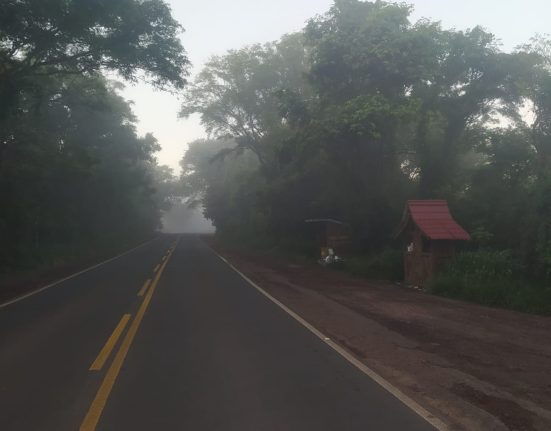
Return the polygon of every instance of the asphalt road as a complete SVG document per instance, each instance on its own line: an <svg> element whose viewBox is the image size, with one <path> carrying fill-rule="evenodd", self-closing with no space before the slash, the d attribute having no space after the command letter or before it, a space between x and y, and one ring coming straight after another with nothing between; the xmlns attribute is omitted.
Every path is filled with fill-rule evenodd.
<svg viewBox="0 0 551 431"><path fill-rule="evenodd" d="M165 235L118 258L16 303L0 308L0 430L45 431L84 430L237 430L241 431L342 430L434 430L431 425L347 361L321 340L246 282L197 237ZM144 282L151 280L145 291Z"/></svg>

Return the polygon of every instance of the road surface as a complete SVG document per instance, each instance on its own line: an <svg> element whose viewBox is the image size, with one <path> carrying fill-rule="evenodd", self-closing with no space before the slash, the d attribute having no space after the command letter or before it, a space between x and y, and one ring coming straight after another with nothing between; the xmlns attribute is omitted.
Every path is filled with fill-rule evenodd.
<svg viewBox="0 0 551 431"><path fill-rule="evenodd" d="M425 420L368 377L244 280L197 237L164 235L115 259L20 301L0 308L0 429L4 431L125 430L235 430L243 431L338 430L434 430Z"/></svg>

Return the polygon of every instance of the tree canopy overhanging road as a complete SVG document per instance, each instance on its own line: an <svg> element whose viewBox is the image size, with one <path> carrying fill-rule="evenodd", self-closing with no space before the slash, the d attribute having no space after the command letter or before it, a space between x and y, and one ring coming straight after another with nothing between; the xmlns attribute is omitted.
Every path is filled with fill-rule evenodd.
<svg viewBox="0 0 551 431"><path fill-rule="evenodd" d="M387 391L370 379L246 282L197 237L163 236L107 263L27 298L0 309L0 402L2 409L0 428L4 430L166 430L170 429L221 430L434 430L431 425Z"/></svg>

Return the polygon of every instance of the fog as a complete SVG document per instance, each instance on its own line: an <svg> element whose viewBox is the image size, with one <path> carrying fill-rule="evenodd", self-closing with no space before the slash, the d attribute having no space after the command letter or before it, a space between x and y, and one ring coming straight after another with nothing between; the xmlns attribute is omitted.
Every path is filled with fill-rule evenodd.
<svg viewBox="0 0 551 431"><path fill-rule="evenodd" d="M186 203L182 203L178 204L174 204L170 211L165 214L162 219L163 228L162 233L184 233L205 234L214 233L215 229L211 222L204 217L202 211L204 210L200 207L192 208L188 207Z"/></svg>
<svg viewBox="0 0 551 431"><path fill-rule="evenodd" d="M0 0L0 366L6 375L2 380L0 429L78 429L127 429L186 428L210 430L223 422L263 430L262 424L305 430L360 429L377 422L376 429L505 429L551 431L551 117L551 0L46 0ZM371 390L373 374L362 376L360 361L400 388L418 388L411 404ZM330 346L344 357L342 361L314 334L309 340L284 312L337 340ZM228 360L249 362L224 379ZM325 386L323 397L310 396L319 376ZM261 401L275 401L279 418L268 408L258 413ZM173 401L195 391L198 399ZM185 392L171 378L187 381ZM136 410L153 399L155 408ZM141 385L130 377L146 375ZM24 378L30 368L38 378Z"/></svg>

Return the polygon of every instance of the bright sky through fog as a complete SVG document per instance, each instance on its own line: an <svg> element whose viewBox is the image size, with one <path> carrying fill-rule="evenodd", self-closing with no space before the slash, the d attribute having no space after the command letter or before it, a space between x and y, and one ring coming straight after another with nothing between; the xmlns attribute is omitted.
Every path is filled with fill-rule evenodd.
<svg viewBox="0 0 551 431"><path fill-rule="evenodd" d="M332 0L168 0L173 9L173 14L186 30L182 37L183 43L193 64L192 73L196 73L211 55L221 54L230 49L237 49L247 44L260 43L276 40L283 34L300 30L309 18L329 10ZM501 41L505 50L509 50L522 43L526 42L536 33L550 33L551 0L409 0L415 7L414 20L424 17L441 22L445 28L453 27L463 29L481 25L496 35ZM123 95L134 102L134 112L139 118L139 133L153 132L163 148L158 155L159 162L170 166L178 172L178 164L189 142L206 135L197 118L178 120L177 115L180 105L177 96L154 91L144 84L127 87Z"/></svg>

